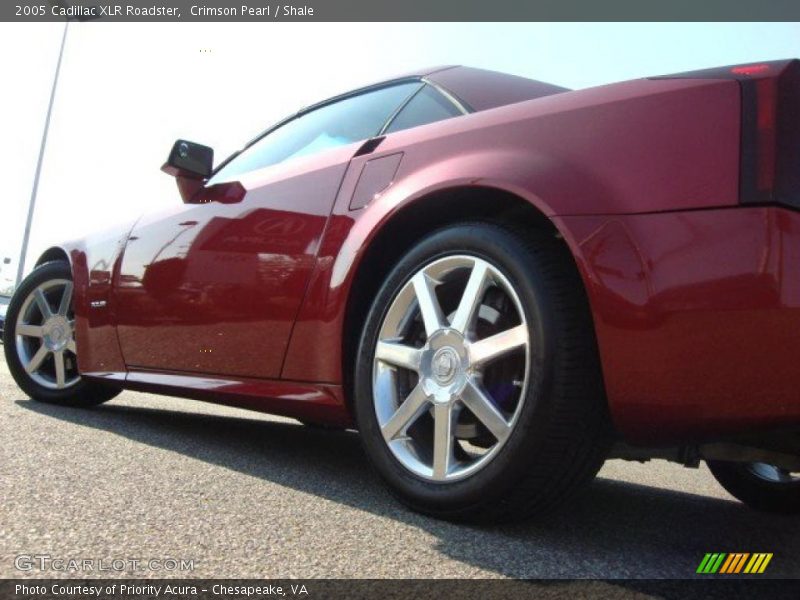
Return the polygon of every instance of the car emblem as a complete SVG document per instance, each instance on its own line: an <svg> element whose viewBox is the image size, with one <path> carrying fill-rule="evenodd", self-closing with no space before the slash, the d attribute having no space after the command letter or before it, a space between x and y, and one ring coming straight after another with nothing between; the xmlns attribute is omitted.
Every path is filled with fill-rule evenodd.
<svg viewBox="0 0 800 600"><path fill-rule="evenodd" d="M454 351L448 348L445 348L436 356L433 362L433 368L436 378L441 382L446 382L450 380L454 374L456 365L456 361Z"/></svg>

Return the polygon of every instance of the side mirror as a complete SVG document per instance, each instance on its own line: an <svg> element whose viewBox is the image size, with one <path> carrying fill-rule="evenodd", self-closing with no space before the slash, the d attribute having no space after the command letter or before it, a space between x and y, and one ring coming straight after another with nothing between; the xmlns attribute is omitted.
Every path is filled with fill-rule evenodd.
<svg viewBox="0 0 800 600"><path fill-rule="evenodd" d="M213 149L209 147L184 140L177 140L173 145L166 163L161 167L162 171L175 177L183 203L191 203L196 194L202 189L205 182L211 174L213 167Z"/></svg>
<svg viewBox="0 0 800 600"><path fill-rule="evenodd" d="M184 140L177 140L173 146L166 163L162 167L162 171L174 176L192 179L205 180L210 176L213 168L213 148Z"/></svg>

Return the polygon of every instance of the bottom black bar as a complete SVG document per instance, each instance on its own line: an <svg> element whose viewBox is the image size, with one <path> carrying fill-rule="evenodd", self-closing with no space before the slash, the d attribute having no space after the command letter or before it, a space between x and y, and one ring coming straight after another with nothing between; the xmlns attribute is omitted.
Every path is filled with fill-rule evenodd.
<svg viewBox="0 0 800 600"><path fill-rule="evenodd" d="M778 580L747 578L738 579L711 577L707 579L677 580L369 580L325 580L321 579L253 580L212 579L208 580L150 579L0 579L0 598L19 600L168 600L279 599L316 600L342 598L353 599L383 599L448 600L456 598L482 599L553 598L661 598L666 600L694 598L719 599L768 597L772 600L784 598L800 598L800 580Z"/></svg>

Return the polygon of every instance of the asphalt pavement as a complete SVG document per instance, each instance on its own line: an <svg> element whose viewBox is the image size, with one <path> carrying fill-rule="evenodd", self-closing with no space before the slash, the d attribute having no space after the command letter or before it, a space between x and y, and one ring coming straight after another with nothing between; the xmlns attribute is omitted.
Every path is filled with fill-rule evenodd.
<svg viewBox="0 0 800 600"><path fill-rule="evenodd" d="M129 392L93 410L63 408L31 401L15 386L4 361L0 363L0 577L65 576L71 571L40 570L19 556L50 556L52 560L88 559L107 566L105 571L83 572L79 576L343 578L401 577L416 578L690 578L706 552L774 552L765 577L800 577L800 519L765 515L745 508L719 487L705 467L695 471L657 460L644 465L610 460L586 495L563 512L542 521L496 527L478 527L449 524L412 513L393 500L370 470L355 433L312 429L290 420L200 402ZM191 571L109 569L112 560L192 560Z"/></svg>

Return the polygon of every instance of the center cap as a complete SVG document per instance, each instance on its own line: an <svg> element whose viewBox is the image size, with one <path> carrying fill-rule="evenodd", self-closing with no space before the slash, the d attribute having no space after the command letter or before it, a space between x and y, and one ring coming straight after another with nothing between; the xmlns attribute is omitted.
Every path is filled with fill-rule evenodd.
<svg viewBox="0 0 800 600"><path fill-rule="evenodd" d="M467 350L462 334L450 329L442 329L431 335L422 351L420 369L420 381L425 392L435 403L445 403L452 402L464 387L469 379L469 367Z"/></svg>
<svg viewBox="0 0 800 600"><path fill-rule="evenodd" d="M43 327L43 336L45 345L52 351L57 351L62 350L69 342L71 338L71 329L68 322L62 316L57 316L48 320Z"/></svg>
<svg viewBox="0 0 800 600"><path fill-rule="evenodd" d="M439 383L444 384L449 383L455 375L459 361L459 356L453 348L449 347L442 347L434 355L432 363L433 371L434 376Z"/></svg>

